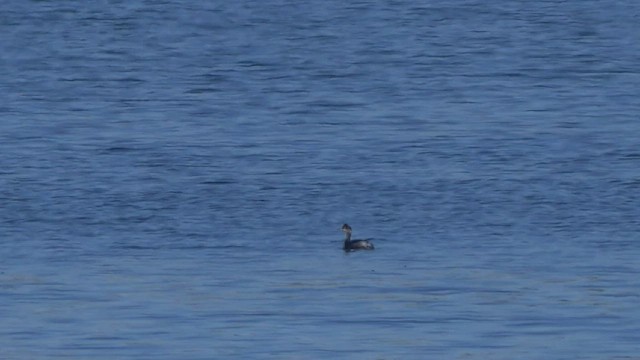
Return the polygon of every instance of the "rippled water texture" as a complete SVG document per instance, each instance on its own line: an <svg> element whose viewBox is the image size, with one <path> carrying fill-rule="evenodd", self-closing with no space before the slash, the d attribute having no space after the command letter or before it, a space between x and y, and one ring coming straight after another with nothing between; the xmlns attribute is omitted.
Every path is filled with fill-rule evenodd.
<svg viewBox="0 0 640 360"><path fill-rule="evenodd" d="M640 209L640 85L639 3L635 1L273 1L7 1L0 6L0 359L635 359L640 357ZM355 238L372 238L376 251L343 253L341 224L351 224Z"/></svg>

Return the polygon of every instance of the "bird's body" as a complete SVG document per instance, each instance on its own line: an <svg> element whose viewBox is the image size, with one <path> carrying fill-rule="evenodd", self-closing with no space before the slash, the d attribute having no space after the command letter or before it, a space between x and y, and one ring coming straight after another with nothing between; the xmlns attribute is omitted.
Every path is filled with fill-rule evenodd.
<svg viewBox="0 0 640 360"><path fill-rule="evenodd" d="M345 238L343 248L345 251L360 250L374 250L374 245L367 240L351 240L352 228L348 224L344 224L341 229L345 234Z"/></svg>

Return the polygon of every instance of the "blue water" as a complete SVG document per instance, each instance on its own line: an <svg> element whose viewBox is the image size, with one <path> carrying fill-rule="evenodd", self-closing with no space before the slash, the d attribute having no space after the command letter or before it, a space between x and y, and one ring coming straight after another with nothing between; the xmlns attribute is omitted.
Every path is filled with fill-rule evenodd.
<svg viewBox="0 0 640 360"><path fill-rule="evenodd" d="M570 1L278 1L7 1L0 2L0 359L631 359L640 356L640 87L640 3L634 0ZM356 238L372 238L376 251L343 254L341 224L350 223Z"/></svg>

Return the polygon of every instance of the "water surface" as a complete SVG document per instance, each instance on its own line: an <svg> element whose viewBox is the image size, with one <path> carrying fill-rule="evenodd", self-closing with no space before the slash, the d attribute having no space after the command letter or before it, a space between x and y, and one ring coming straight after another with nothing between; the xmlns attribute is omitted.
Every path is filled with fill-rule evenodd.
<svg viewBox="0 0 640 360"><path fill-rule="evenodd" d="M640 163L638 5L632 1L531 2L521 1L431 1L287 2L283 1L185 2L170 1L85 2L5 1L0 6L0 205L0 354L3 359L210 359L214 358L441 359L632 359L640 354L639 209ZM372 238L376 251L343 254L339 227L348 221L357 238Z"/></svg>

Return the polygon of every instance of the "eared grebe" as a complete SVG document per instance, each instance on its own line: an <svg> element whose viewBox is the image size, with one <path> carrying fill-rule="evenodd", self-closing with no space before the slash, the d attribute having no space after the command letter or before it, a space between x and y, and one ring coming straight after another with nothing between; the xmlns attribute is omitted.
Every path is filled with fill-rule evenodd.
<svg viewBox="0 0 640 360"><path fill-rule="evenodd" d="M366 240L351 240L352 228L348 224L344 224L341 229L345 234L345 238L343 248L346 251L357 250L361 249L366 250L373 250L374 248L373 244Z"/></svg>

